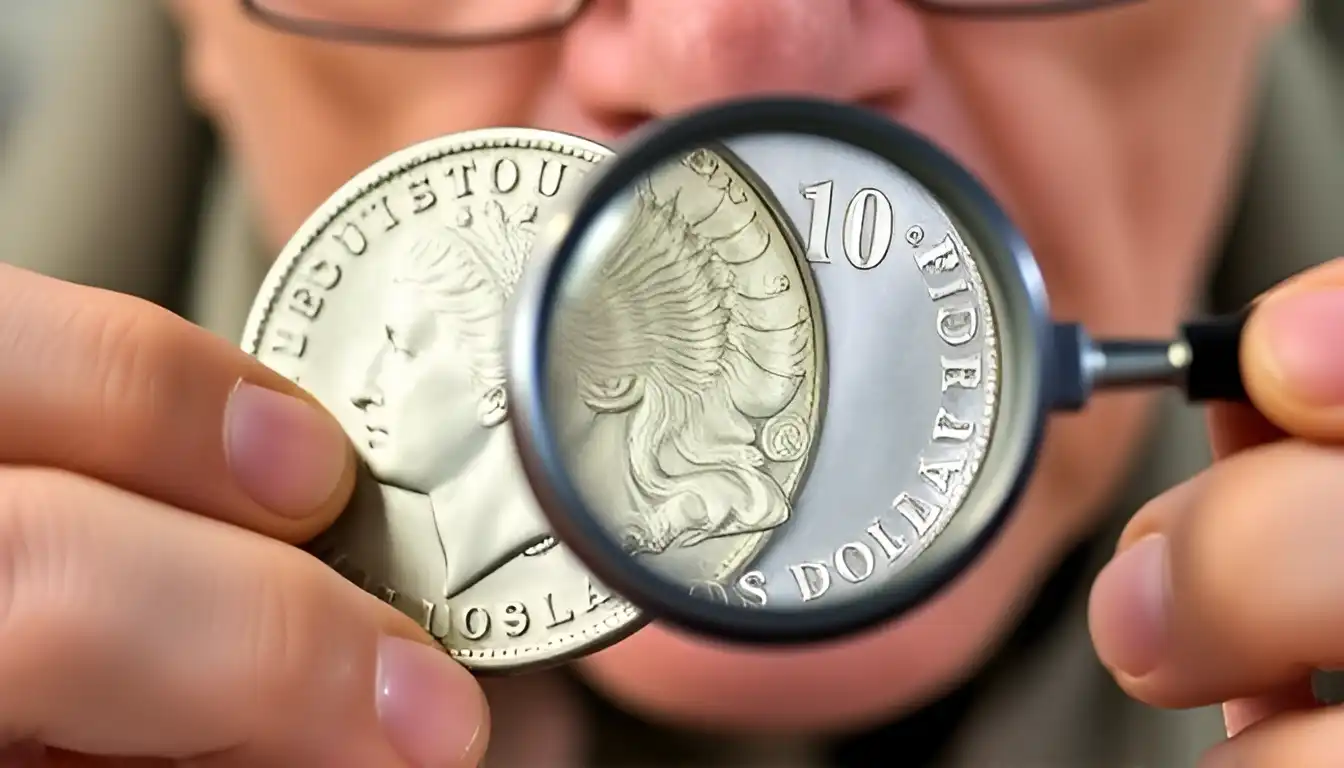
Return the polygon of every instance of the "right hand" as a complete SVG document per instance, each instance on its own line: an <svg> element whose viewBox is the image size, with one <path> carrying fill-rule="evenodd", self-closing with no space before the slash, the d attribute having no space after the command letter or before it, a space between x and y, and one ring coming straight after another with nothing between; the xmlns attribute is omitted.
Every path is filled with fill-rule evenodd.
<svg viewBox="0 0 1344 768"><path fill-rule="evenodd" d="M440 650L412 620L361 590L296 546L331 524L354 487L354 452L334 419L301 390L231 344L151 304L109 292L68 284L0 265L0 743L14 751L0 755L0 765L121 765L117 757L184 759L203 767L426 768L476 765L489 731L484 697L471 675ZM10 762L35 753L30 744L47 748L33 763Z"/></svg>

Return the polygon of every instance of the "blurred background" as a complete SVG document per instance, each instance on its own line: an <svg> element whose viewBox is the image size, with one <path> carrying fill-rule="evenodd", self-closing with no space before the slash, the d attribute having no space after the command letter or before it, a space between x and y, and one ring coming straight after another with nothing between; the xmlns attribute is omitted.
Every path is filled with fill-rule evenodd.
<svg viewBox="0 0 1344 768"><path fill-rule="evenodd" d="M0 24L0 143L26 97L34 91L41 76L43 53L54 35L60 34L61 24L85 2L105 2L109 0L0 0L0 6L3 10L3 20ZM1302 0L1307 12L1321 20L1318 26L1329 34L1344 35L1344 0ZM129 0L133 2L144 2L153 0ZM127 0L110 0L121 3Z"/></svg>
<svg viewBox="0 0 1344 768"><path fill-rule="evenodd" d="M4 20L0 25L0 140L1 142L25 98L35 88L41 67L42 53L53 34L57 34L60 20L67 17L76 5L76 0L2 0Z"/></svg>

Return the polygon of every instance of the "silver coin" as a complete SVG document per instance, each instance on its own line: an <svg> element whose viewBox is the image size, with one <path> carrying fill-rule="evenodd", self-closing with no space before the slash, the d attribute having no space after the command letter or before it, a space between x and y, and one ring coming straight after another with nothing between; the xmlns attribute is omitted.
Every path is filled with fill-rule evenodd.
<svg viewBox="0 0 1344 768"><path fill-rule="evenodd" d="M366 466L353 503L311 549L344 575L419 621L453 657L475 670L512 670L556 663L616 641L641 625L640 612L599 583L566 548L557 545L519 468L504 381L505 309L529 257L540 210L611 153L599 145L563 134L527 129L487 129L446 136L395 153L365 170L321 206L284 249L257 298L246 328L243 348L317 397L346 428Z"/></svg>
<svg viewBox="0 0 1344 768"><path fill-rule="evenodd" d="M802 484L821 413L824 354L817 301L800 245L780 216L726 154L700 150L660 170L627 197L611 224L614 237L586 268L559 316L550 395L561 410L567 463L599 513L616 531L627 553L680 581L717 584L757 557L775 530L790 520L793 496Z"/></svg>
<svg viewBox="0 0 1344 768"><path fill-rule="evenodd" d="M810 312L809 325L824 336L813 364L826 380L822 406L754 413L749 427L736 432L697 412L699 436L743 435L707 454L736 467L781 461L807 470L782 486L789 498L768 542L746 563L706 552L703 558L723 566L671 569L644 562L696 596L744 609L791 612L849 601L892 584L961 512L982 468L999 414L1000 343L995 314L976 250L929 191L899 168L859 148L823 138L796 134L758 134L723 141L759 193L797 234L820 305L794 303ZM520 406L539 398L539 411L523 410L531 425L519 430L536 483L555 485L554 466L564 465L565 482L614 540L628 541L628 508L611 505L606 478L578 462L587 437L572 426L574 361L590 357L611 368L629 345L609 342L594 353L576 354L566 324L582 327L595 306L621 315L608 323L662 324L643 336L665 340L703 339L707 325L662 313L649 317L648 304L634 299L653 290L626 280L607 287L607 272L635 275L653 285L686 285L687 277L652 277L670 254L684 261L703 246L678 234L657 247L631 247L636 232L654 229L664 210L639 201L675 164L650 169L642 180L615 197L576 242L572 257L537 264L543 270L563 269L553 300L530 290L521 306L521 328L544 327L537 319L553 312L558 330L545 339L518 338L548 345L538 369L521 346L512 352ZM731 517L745 506L703 484L686 482L671 488L663 476L654 476L666 505L714 520ZM705 464L674 441L631 446L633 463L680 458L687 477ZM777 357L748 333L737 333L733 348L764 351L765 367L788 382L808 376L792 356ZM700 375L713 361L695 349L677 355ZM775 328L781 316L743 322L745 329ZM726 530L724 548L755 534ZM610 562L604 571L637 581L624 566ZM651 410L650 421L681 406ZM691 378L706 393L708 378ZM701 313L721 306L698 304ZM756 451L741 450L749 438Z"/></svg>

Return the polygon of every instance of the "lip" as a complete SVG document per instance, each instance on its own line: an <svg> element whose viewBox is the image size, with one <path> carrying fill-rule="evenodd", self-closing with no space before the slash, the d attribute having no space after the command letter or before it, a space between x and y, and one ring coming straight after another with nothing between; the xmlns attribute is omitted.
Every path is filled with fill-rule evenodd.
<svg viewBox="0 0 1344 768"><path fill-rule="evenodd" d="M366 421L364 425L365 438L365 443L372 449L376 449L382 446L388 437L388 429L380 423Z"/></svg>

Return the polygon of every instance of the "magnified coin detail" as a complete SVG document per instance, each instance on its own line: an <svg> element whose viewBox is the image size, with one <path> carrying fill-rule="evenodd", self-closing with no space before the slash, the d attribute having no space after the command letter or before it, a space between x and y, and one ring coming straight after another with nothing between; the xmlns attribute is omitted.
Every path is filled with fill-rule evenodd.
<svg viewBox="0 0 1344 768"><path fill-rule="evenodd" d="M541 131L490 129L441 138L381 160L335 195L294 238L271 273L254 309L243 346L262 361L312 392L344 424L367 468L353 504L311 550L348 577L416 619L456 658L477 669L519 668L562 660L620 638L637 626L639 613L590 576L576 558L553 538L518 462L505 386L503 342L508 304L532 250L540 207L575 184L610 152L577 138Z"/></svg>
<svg viewBox="0 0 1344 768"><path fill-rule="evenodd" d="M795 612L851 600L893 584L965 509L993 439L1003 367L991 286L974 243L926 188L889 161L857 147L815 135L745 134L665 160L612 197L560 260L551 318L545 368L534 372L545 392L544 422L564 473L587 509L632 558L695 597L742 610ZM748 217L762 227L746 241L741 223ZM711 206L722 225L690 206ZM723 192L706 196L704 180ZM725 208L734 191L744 202ZM764 233L778 246L759 245Z"/></svg>
<svg viewBox="0 0 1344 768"><path fill-rule="evenodd" d="M560 421L567 465L626 552L675 579L711 588L724 582L758 554L774 532L792 519L792 501L804 478L819 427L824 375L824 355L817 299L798 244L769 203L726 155L701 149L662 169L634 189L610 221L611 237L583 269L559 315L548 394Z"/></svg>

